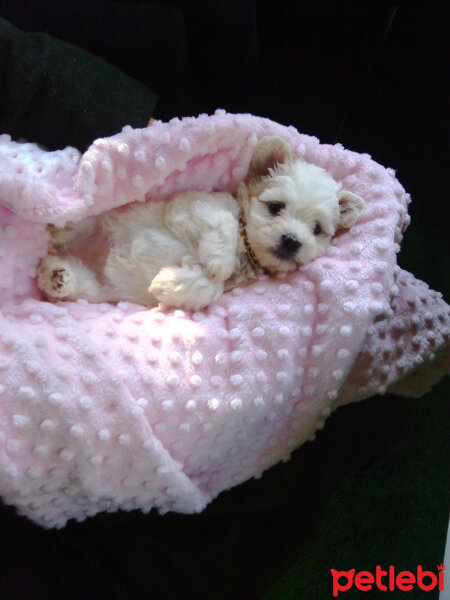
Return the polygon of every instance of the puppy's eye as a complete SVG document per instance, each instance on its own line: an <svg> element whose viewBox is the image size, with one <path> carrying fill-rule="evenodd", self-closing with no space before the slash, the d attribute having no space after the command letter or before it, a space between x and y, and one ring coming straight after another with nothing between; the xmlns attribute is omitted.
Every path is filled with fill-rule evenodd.
<svg viewBox="0 0 450 600"><path fill-rule="evenodd" d="M318 235L322 233L322 229L320 223L316 223L314 228L313 231L314 235Z"/></svg>
<svg viewBox="0 0 450 600"><path fill-rule="evenodd" d="M280 202L273 202L268 204L268 208L269 212L272 216L276 216L277 215L284 209L286 205L284 203Z"/></svg>

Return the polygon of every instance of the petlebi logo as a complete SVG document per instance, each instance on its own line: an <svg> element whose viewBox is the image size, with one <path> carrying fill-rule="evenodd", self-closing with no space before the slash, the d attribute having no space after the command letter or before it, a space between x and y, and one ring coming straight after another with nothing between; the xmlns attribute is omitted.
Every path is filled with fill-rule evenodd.
<svg viewBox="0 0 450 600"><path fill-rule="evenodd" d="M444 591L444 577L445 565L442 564L437 566L437 572L425 570L419 565L415 572L405 570L396 572L395 567L391 565L386 571L379 565L376 566L375 573L368 571L360 571L356 573L356 569L351 569L347 571L339 571L335 569L331 569L332 581L332 589L333 597L337 597L342 592L346 592L354 586L361 591L369 591L375 588L382 591L392 591L396 590L407 591L411 590L416 586L420 589L426 592L435 590L436 586L440 591Z"/></svg>

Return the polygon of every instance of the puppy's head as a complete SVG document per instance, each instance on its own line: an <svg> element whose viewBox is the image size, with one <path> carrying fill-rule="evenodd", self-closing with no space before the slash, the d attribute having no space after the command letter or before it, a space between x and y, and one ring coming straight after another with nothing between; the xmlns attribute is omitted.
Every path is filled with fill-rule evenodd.
<svg viewBox="0 0 450 600"><path fill-rule="evenodd" d="M288 144L281 137L263 137L255 147L247 178L238 185L238 199L245 213L247 222L246 228L248 240L258 260L263 267L272 272L293 270L323 254L338 229L351 227L358 219L365 206L363 200L358 196L345 190L323 169L299 159L293 161Z"/></svg>

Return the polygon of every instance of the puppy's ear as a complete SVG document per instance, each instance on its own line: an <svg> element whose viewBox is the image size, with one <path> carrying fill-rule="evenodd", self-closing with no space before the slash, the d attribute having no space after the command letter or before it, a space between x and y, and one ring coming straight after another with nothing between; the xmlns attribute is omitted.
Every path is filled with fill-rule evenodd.
<svg viewBox="0 0 450 600"><path fill-rule="evenodd" d="M262 177L269 174L269 169L273 168L278 164L284 163L291 160L291 150L286 141L279 137L275 136L265 136L258 141L255 147L249 169L249 177Z"/></svg>
<svg viewBox="0 0 450 600"><path fill-rule="evenodd" d="M339 202L340 218L338 225L339 228L350 228L360 217L365 207L364 201L357 195L351 192L345 190L341 190L338 195Z"/></svg>
<svg viewBox="0 0 450 600"><path fill-rule="evenodd" d="M249 192L247 186L244 182L240 181L236 189L235 195L237 199L240 204L247 202L249 198Z"/></svg>

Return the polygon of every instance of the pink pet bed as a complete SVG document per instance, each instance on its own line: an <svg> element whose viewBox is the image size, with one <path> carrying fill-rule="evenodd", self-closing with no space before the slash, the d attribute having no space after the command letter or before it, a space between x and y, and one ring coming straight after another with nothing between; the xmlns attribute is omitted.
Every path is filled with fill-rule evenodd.
<svg viewBox="0 0 450 600"><path fill-rule="evenodd" d="M408 197L392 171L359 154L335 146L321 145L318 140L265 119L219 111L213 116L179 119L138 130L127 128L111 138L97 140L83 155L71 147L53 153L0 136L0 489L3 500L43 527L63 527L70 518L82 520L101 511L125 510L199 512L222 491L260 474L314 436L331 412L341 405L387 391L418 397L449 370L449 308L439 295L396 266L396 254L409 218L407 212ZM280 135L291 145L293 154L326 168L339 182L365 199L367 208L360 221L349 231L336 237L326 255L292 274L268 277L225 294L207 310L196 313L148 308L127 303L94 305L83 301L52 304L42 300L36 285L36 266L48 247L47 222L58 226L135 200L152 201L185 189L225 190L245 176L256 140L265 135Z"/></svg>

